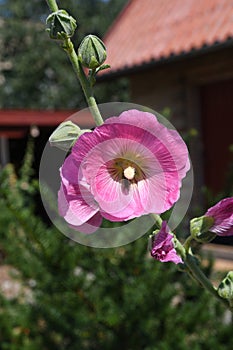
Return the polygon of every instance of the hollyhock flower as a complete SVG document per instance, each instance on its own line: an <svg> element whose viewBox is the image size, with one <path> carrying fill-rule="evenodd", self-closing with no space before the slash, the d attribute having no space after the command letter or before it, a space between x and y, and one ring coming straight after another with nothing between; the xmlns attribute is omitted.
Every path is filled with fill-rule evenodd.
<svg viewBox="0 0 233 350"><path fill-rule="evenodd" d="M124 221L147 214L154 213L159 214L169 209L178 200L180 193L181 181L185 176L190 167L187 148L177 131L169 129L162 125L153 114L136 110L124 111L120 116L107 119L103 125L96 127L92 133L85 133L79 137L72 149L71 153L65 161L61 169L61 186L58 200L60 213L68 223L78 228L95 217L96 228L101 224L101 217L114 221Z"/></svg>
<svg viewBox="0 0 233 350"><path fill-rule="evenodd" d="M229 236L233 235L233 197L229 197L222 200L212 207L208 209L208 210L204 216L205 216L213 218L213 225L208 230L220 236Z"/></svg>
<svg viewBox="0 0 233 350"><path fill-rule="evenodd" d="M174 247L173 238L173 234L169 233L169 229L167 225L166 221L163 221L162 226L159 232L152 237L152 241L151 256L155 259L162 262L173 262L176 264L183 263L182 259L181 258L177 253Z"/></svg>

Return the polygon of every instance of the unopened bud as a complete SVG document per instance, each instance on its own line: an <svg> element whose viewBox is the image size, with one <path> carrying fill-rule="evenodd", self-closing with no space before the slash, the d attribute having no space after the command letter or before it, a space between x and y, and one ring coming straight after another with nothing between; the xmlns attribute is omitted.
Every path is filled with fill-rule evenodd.
<svg viewBox="0 0 233 350"><path fill-rule="evenodd" d="M72 37L74 33L77 26L76 21L73 17L72 17L64 10L59 10L55 12L54 12L48 16L46 22L48 26L47 30L49 33L51 38L60 40L65 39Z"/></svg>
<svg viewBox="0 0 233 350"><path fill-rule="evenodd" d="M190 221L190 228L191 236L197 241L203 243L209 242L215 238L216 236L216 234L212 232L209 232L209 229L213 226L214 220L212 217L204 216L200 216L202 217L195 218Z"/></svg>
<svg viewBox="0 0 233 350"><path fill-rule="evenodd" d="M233 306L233 271L230 271L223 280L220 284L218 288L218 293L221 298L226 299L228 300L231 307Z"/></svg>
<svg viewBox="0 0 233 350"><path fill-rule="evenodd" d="M85 132L91 132L91 130L86 129L82 130L75 124L71 121L66 121L62 123L57 127L57 128L52 134L49 139L50 145L56 147L65 151L67 151L73 146L75 142L78 138L80 136Z"/></svg>
<svg viewBox="0 0 233 350"><path fill-rule="evenodd" d="M89 35L84 38L79 47L78 51L78 55L81 62L84 66L90 69L95 69L101 66L106 59L107 55L106 50L106 48L104 44L97 36L93 35Z"/></svg>

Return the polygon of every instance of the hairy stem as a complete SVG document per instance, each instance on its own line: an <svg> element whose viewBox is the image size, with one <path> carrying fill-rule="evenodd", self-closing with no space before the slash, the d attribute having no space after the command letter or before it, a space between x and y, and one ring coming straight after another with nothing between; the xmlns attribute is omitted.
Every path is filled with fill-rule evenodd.
<svg viewBox="0 0 233 350"><path fill-rule="evenodd" d="M188 253L191 246L191 243L193 239L192 236L189 236L186 240L183 245L187 253Z"/></svg>
<svg viewBox="0 0 233 350"><path fill-rule="evenodd" d="M210 281L200 269L197 265L195 259L191 254L187 254L186 256L185 263L188 268L192 274L193 277L207 290L216 298L222 302L228 309L229 307L232 312L233 310L232 307L231 309L227 300L220 297L217 291L214 287Z"/></svg>
<svg viewBox="0 0 233 350"><path fill-rule="evenodd" d="M230 307L228 301L225 299L221 298L216 289L211 282L198 266L197 261L193 255L192 254L190 245L192 238L192 236L189 240L189 238L185 241L184 245L181 244L179 240L175 237L174 241L176 250L181 257L185 264L186 268L186 270L190 275L193 278L198 282L216 298L224 304L224 306L228 308L233 312L233 308Z"/></svg>
<svg viewBox="0 0 233 350"><path fill-rule="evenodd" d="M46 0L49 7L52 12L54 12L58 11L58 6L56 2L56 0Z"/></svg>
<svg viewBox="0 0 233 350"><path fill-rule="evenodd" d="M96 123L96 125L100 125L104 122L101 115L95 99L93 93L92 86L91 88L90 83L85 74L81 63L74 49L73 44L69 38L64 40L64 46L63 46L68 55L71 62L74 70L79 80L85 96L87 102Z"/></svg>
<svg viewBox="0 0 233 350"><path fill-rule="evenodd" d="M87 78L83 70L83 68L79 59L75 51L73 44L69 38L67 38L63 40L63 47L67 54L72 64L74 70L83 90L87 103L90 108L92 114L95 121L96 125L100 125L104 123L103 119L101 115L95 99L93 93L93 92L90 81ZM57 5L56 0L46 0L49 7L52 12L55 12L59 10L58 6Z"/></svg>
<svg viewBox="0 0 233 350"><path fill-rule="evenodd" d="M162 225L162 221L163 221L161 217L157 214L153 214L153 212L151 215L155 221L155 223L158 228L159 229L160 229Z"/></svg>

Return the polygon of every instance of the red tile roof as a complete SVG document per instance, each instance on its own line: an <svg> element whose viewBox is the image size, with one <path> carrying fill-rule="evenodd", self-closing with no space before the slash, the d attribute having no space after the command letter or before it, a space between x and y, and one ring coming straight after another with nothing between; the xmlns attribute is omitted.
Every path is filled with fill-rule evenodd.
<svg viewBox="0 0 233 350"><path fill-rule="evenodd" d="M104 41L107 47L108 55L107 63L111 64L111 69L104 72L111 73L119 70L123 70L154 61L168 58L173 55L178 56L185 53L189 53L192 50L199 50L206 46L212 46L217 43L223 43L233 38L233 0L130 0L111 27L105 36Z"/></svg>

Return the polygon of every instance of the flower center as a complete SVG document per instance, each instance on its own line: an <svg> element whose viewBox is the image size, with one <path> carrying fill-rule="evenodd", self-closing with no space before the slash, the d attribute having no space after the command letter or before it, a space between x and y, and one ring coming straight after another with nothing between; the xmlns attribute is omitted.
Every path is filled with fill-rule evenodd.
<svg viewBox="0 0 233 350"><path fill-rule="evenodd" d="M132 183L136 183L141 180L145 178L145 175L141 168L137 164L130 160L122 158L117 158L113 160L112 161L108 162L107 167L108 170L113 179L117 181L126 180L130 181Z"/></svg>
<svg viewBox="0 0 233 350"><path fill-rule="evenodd" d="M126 168L125 168L123 172L124 173L124 177L129 180L133 180L133 179L135 175L135 168L131 166L130 166Z"/></svg>

